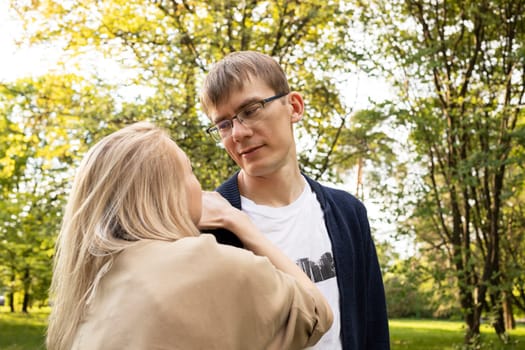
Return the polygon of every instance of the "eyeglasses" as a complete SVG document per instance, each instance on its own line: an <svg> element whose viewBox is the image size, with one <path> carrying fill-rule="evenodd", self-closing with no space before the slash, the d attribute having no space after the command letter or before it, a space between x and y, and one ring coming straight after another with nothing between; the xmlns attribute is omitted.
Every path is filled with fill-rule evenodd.
<svg viewBox="0 0 525 350"><path fill-rule="evenodd" d="M260 113L267 103L269 103L282 97L287 95L289 93L282 93L250 104L245 107L230 119L222 120L208 128L206 131L215 141L219 141L228 137L231 136L234 123L232 122L236 119L245 126L250 127L256 124L261 118L262 114Z"/></svg>

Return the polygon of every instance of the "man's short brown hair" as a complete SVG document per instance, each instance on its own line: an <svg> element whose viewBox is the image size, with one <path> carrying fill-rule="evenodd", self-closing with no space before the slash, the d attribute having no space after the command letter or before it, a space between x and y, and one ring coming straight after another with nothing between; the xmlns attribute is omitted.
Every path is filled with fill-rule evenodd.
<svg viewBox="0 0 525 350"><path fill-rule="evenodd" d="M231 53L215 64L211 69L204 81L200 97L203 110L207 115L210 108L218 105L228 100L233 93L242 90L245 82L254 79L260 79L265 82L268 86L274 90L276 94L281 93L288 93L290 90L285 73L281 66L271 57L265 54L253 51L241 51Z"/></svg>

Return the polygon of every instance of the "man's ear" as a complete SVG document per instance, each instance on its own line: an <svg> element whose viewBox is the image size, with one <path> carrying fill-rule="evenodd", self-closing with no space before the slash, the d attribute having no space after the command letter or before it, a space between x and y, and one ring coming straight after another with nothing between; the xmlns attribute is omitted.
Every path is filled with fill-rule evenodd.
<svg viewBox="0 0 525 350"><path fill-rule="evenodd" d="M291 119L292 123L295 123L301 120L303 116L304 112L304 101L301 94L299 92L291 91L288 96L288 100L292 108L292 112Z"/></svg>

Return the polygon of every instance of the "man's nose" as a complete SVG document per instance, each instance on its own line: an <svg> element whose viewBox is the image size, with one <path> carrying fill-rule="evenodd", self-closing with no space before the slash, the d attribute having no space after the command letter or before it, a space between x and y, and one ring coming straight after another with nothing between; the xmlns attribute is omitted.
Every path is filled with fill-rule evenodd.
<svg viewBox="0 0 525 350"><path fill-rule="evenodd" d="M232 124L232 138L236 141L237 141L244 137L252 135L252 131L249 127L242 123L237 119L233 119Z"/></svg>

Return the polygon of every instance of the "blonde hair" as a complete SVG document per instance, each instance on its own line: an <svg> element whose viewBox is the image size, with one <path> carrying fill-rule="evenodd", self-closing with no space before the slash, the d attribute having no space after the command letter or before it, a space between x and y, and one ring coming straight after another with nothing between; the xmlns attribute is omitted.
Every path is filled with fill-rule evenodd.
<svg viewBox="0 0 525 350"><path fill-rule="evenodd" d="M244 83L254 78L260 79L273 89L276 94L285 93L289 93L290 90L284 70L271 56L255 51L241 51L231 53L215 64L205 78L201 92L200 99L204 113L208 114L210 108L218 105L229 99L232 94L240 90L244 87Z"/></svg>
<svg viewBox="0 0 525 350"><path fill-rule="evenodd" d="M182 152L164 131L149 123L141 122L124 128L102 139L84 157L76 175L65 211L62 227L58 238L50 296L53 303L47 335L47 347L52 350L69 349L78 326L95 291L99 280L110 267L115 254L137 241L147 239L173 241L185 236L197 236L199 232L189 213L185 187L181 178L182 158L177 152Z"/></svg>

